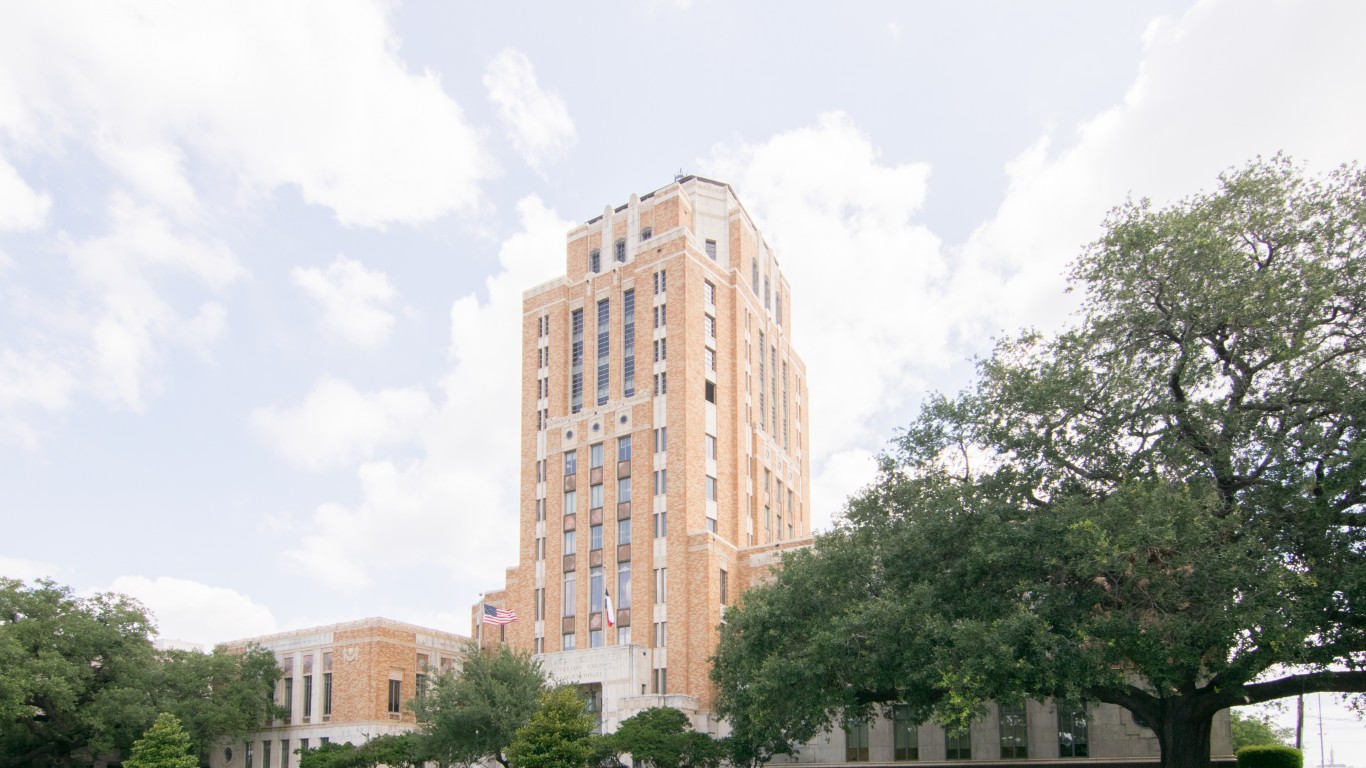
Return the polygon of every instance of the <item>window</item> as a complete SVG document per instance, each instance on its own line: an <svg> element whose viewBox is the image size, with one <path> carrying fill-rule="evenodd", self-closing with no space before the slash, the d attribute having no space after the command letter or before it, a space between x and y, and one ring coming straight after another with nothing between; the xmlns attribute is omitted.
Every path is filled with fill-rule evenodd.
<svg viewBox="0 0 1366 768"><path fill-rule="evenodd" d="M533 637L533 654L540 654L545 652L544 637Z"/></svg>
<svg viewBox="0 0 1366 768"><path fill-rule="evenodd" d="M971 748L970 730L966 729L950 730L945 728L946 759L972 759Z"/></svg>
<svg viewBox="0 0 1366 768"><path fill-rule="evenodd" d="M1059 757L1089 757L1089 735L1088 720L1085 710L1079 707L1059 705L1058 710L1058 729Z"/></svg>
<svg viewBox="0 0 1366 768"><path fill-rule="evenodd" d="M869 761L868 732L869 728L867 721L856 722L845 725L846 749L846 760L850 762Z"/></svg>
<svg viewBox="0 0 1366 768"><path fill-rule="evenodd" d="M652 669L652 682L654 694L667 694L667 668Z"/></svg>
<svg viewBox="0 0 1366 768"><path fill-rule="evenodd" d="M534 610L535 620L540 621L545 619L545 588L538 588L534 590Z"/></svg>
<svg viewBox="0 0 1366 768"><path fill-rule="evenodd" d="M622 437L618 438L618 461L629 461L632 456L632 444L630 434Z"/></svg>
<svg viewBox="0 0 1366 768"><path fill-rule="evenodd" d="M898 704L893 706L892 711L893 746L893 759L898 761L919 760L917 725L911 719L908 705Z"/></svg>
<svg viewBox="0 0 1366 768"><path fill-rule="evenodd" d="M589 254L589 268L592 273L599 273L601 270L601 255L599 249L592 249Z"/></svg>
<svg viewBox="0 0 1366 768"><path fill-rule="evenodd" d="M764 305L765 309L770 309L770 293L771 295L770 286L771 282L769 277L765 275L764 282Z"/></svg>
<svg viewBox="0 0 1366 768"><path fill-rule="evenodd" d="M619 239L614 244L614 248L615 258L617 262L622 263L626 261L626 243L624 239Z"/></svg>
<svg viewBox="0 0 1366 768"><path fill-rule="evenodd" d="M599 550L603 548L603 525L599 524L590 526L590 550Z"/></svg>
<svg viewBox="0 0 1366 768"><path fill-rule="evenodd" d="M788 365L785 359L782 364L782 382L783 386L782 390L783 432L783 442L785 450L790 450L789 434L788 381Z"/></svg>
<svg viewBox="0 0 1366 768"><path fill-rule="evenodd" d="M575 309L571 315L571 413L577 413L582 410L583 402L583 313L582 309Z"/></svg>
<svg viewBox="0 0 1366 768"><path fill-rule="evenodd" d="M604 501L603 486L601 483L590 486L590 509L599 509L603 507Z"/></svg>
<svg viewBox="0 0 1366 768"><path fill-rule="evenodd" d="M604 464L604 447L602 443L597 443L590 446L590 468L601 468Z"/></svg>
<svg viewBox="0 0 1366 768"><path fill-rule="evenodd" d="M723 605L728 605L728 572L722 568L719 572L719 591L720 603Z"/></svg>
<svg viewBox="0 0 1366 768"><path fill-rule="evenodd" d="M704 281L704 300L707 305L715 305L715 285L709 281Z"/></svg>
<svg viewBox="0 0 1366 768"><path fill-rule="evenodd" d="M999 706L1000 716L999 732L1001 753L1001 758L1028 758L1028 740L1026 722L1026 714L1023 705L1003 705Z"/></svg>
<svg viewBox="0 0 1366 768"><path fill-rule="evenodd" d="M546 501L543 497L536 499L536 517L537 521L542 521L546 519Z"/></svg>
<svg viewBox="0 0 1366 768"><path fill-rule="evenodd" d="M574 572L566 574L563 582L562 597L562 616L567 617L572 617L576 615L576 580Z"/></svg>
<svg viewBox="0 0 1366 768"><path fill-rule="evenodd" d="M271 757L271 741L267 740L262 742L262 764L265 768L269 768Z"/></svg>
<svg viewBox="0 0 1366 768"><path fill-rule="evenodd" d="M632 497L631 477L618 478L617 503L630 502Z"/></svg>
<svg viewBox="0 0 1366 768"><path fill-rule="evenodd" d="M602 405L608 402L610 385L610 301L605 299L598 302L597 307L597 376L596 380L597 404Z"/></svg>
<svg viewBox="0 0 1366 768"><path fill-rule="evenodd" d="M323 715L324 719L329 719L331 714L332 692L332 672L325 672L323 675Z"/></svg>
<svg viewBox="0 0 1366 768"><path fill-rule="evenodd" d="M654 569L654 603L665 603L667 598L667 568Z"/></svg>
<svg viewBox="0 0 1366 768"><path fill-rule="evenodd" d="M245 768L253 768L253 753L254 743L249 741L245 743Z"/></svg>
<svg viewBox="0 0 1366 768"><path fill-rule="evenodd" d="M631 544L631 532L632 528L630 519L618 520L617 545Z"/></svg>
<svg viewBox="0 0 1366 768"><path fill-rule="evenodd" d="M716 370L715 357L715 351L709 347L705 347L704 350L704 363L706 371L715 372Z"/></svg>
<svg viewBox="0 0 1366 768"><path fill-rule="evenodd" d="M667 469L661 469L654 472L654 495L657 496L665 495L667 491Z"/></svg>
<svg viewBox="0 0 1366 768"><path fill-rule="evenodd" d="M667 392L667 372L656 373L654 377L654 394L657 396L665 395Z"/></svg>
<svg viewBox="0 0 1366 768"><path fill-rule="evenodd" d="M618 564L617 569L617 594L615 606L619 610L630 609L632 604L631 593L631 561L625 561ZM629 524L626 528L627 532L627 541L629 541ZM629 640L618 640L624 644Z"/></svg>
<svg viewBox="0 0 1366 768"><path fill-rule="evenodd" d="M658 295L666 292L667 284L667 275L665 270L659 270L653 274L653 280L654 294Z"/></svg>
<svg viewBox="0 0 1366 768"><path fill-rule="evenodd" d="M654 318L654 328L665 328L667 324L667 304L660 304L655 306L653 314Z"/></svg>
<svg viewBox="0 0 1366 768"><path fill-rule="evenodd" d="M776 321L779 326L783 325L782 312L782 298L781 287L779 290L775 291L775 315Z"/></svg>
<svg viewBox="0 0 1366 768"><path fill-rule="evenodd" d="M590 582L589 586L590 592L590 613L599 613L603 611L604 588L604 570L602 566L590 567ZM602 526L598 526L599 531Z"/></svg>
<svg viewBox="0 0 1366 768"><path fill-rule="evenodd" d="M707 338L716 339L716 322L714 317L710 315L704 315L704 331Z"/></svg>
<svg viewBox="0 0 1366 768"><path fill-rule="evenodd" d="M704 381L704 397L707 402L715 404L716 400L716 383L709 381Z"/></svg>
<svg viewBox="0 0 1366 768"><path fill-rule="evenodd" d="M300 739L300 752L307 752L309 749L309 739Z"/></svg>
<svg viewBox="0 0 1366 768"><path fill-rule="evenodd" d="M655 622L653 626L654 634L654 646L657 648L663 648L667 646L667 622L662 621L660 622Z"/></svg>
<svg viewBox="0 0 1366 768"><path fill-rule="evenodd" d="M306 721L311 718L312 714L313 682L313 675L304 675L303 678L304 687L303 692L303 716Z"/></svg>
<svg viewBox="0 0 1366 768"><path fill-rule="evenodd" d="M564 475L568 476L576 474L577 462L577 450L569 450L564 452Z"/></svg>
<svg viewBox="0 0 1366 768"><path fill-rule="evenodd" d="M590 648L597 648L603 646L603 630L599 629L594 630L590 629L589 634Z"/></svg>
<svg viewBox="0 0 1366 768"><path fill-rule="evenodd" d="M712 435L704 435L704 441L706 458L715 461L717 458L717 444L716 437Z"/></svg>
<svg viewBox="0 0 1366 768"><path fill-rule="evenodd" d="M714 262L717 258L717 241L708 238L705 242L705 251L708 257L710 257Z"/></svg>
<svg viewBox="0 0 1366 768"><path fill-rule="evenodd" d="M572 555L576 554L576 530L569 530L563 532L563 550L562 554L567 555Z"/></svg>
<svg viewBox="0 0 1366 768"><path fill-rule="evenodd" d="M767 409L766 404L767 376L766 357L763 353L767 346L765 332L759 331L759 352L758 356L759 368L759 400L760 428L767 431L767 423L766 419Z"/></svg>
<svg viewBox="0 0 1366 768"><path fill-rule="evenodd" d="M663 338L653 341L654 361L656 363L665 361L667 358L667 338Z"/></svg>
<svg viewBox="0 0 1366 768"><path fill-rule="evenodd" d="M717 501L717 478L706 475L705 482L706 499L713 502Z"/></svg>
<svg viewBox="0 0 1366 768"><path fill-rule="evenodd" d="M401 698L401 680L395 680L391 679L389 682L388 703L388 707L387 711L391 714L397 714L401 712L402 699Z"/></svg>
<svg viewBox="0 0 1366 768"><path fill-rule="evenodd" d="M667 440L666 427L662 427L654 430L654 449L656 453L660 453L665 452L667 445Z"/></svg>
<svg viewBox="0 0 1366 768"><path fill-rule="evenodd" d="M620 645L627 645L631 644L631 626L618 626L617 631L617 643Z"/></svg>
<svg viewBox="0 0 1366 768"><path fill-rule="evenodd" d="M562 650L567 651L575 650L576 645L575 642L575 636L573 632L563 634L562 639Z"/></svg>
<svg viewBox="0 0 1366 768"><path fill-rule="evenodd" d="M635 393L634 381L635 365L635 349L634 328L635 324L634 295L634 289L628 289L623 294L623 336L622 340L623 358L623 397L632 397Z"/></svg>
<svg viewBox="0 0 1366 768"><path fill-rule="evenodd" d="M715 518L707 517L705 520L706 531L712 533L717 533L717 521Z"/></svg>
<svg viewBox="0 0 1366 768"><path fill-rule="evenodd" d="M756 257L751 259L751 277L752 287L757 296L759 289L759 269L758 258Z"/></svg>
<svg viewBox="0 0 1366 768"><path fill-rule="evenodd" d="M653 515L653 524L654 538L665 538L667 534L667 512L658 512Z"/></svg>
<svg viewBox="0 0 1366 768"><path fill-rule="evenodd" d="M652 227L643 227L640 232L640 240L644 241L651 239L652 235Z"/></svg>
<svg viewBox="0 0 1366 768"><path fill-rule="evenodd" d="M292 722L293 708L293 685L294 681L292 677L287 677L283 679L284 691L284 696L283 705L286 711L285 718L285 722Z"/></svg>
<svg viewBox="0 0 1366 768"><path fill-rule="evenodd" d="M576 514L577 506L576 491L571 490L564 493L564 501L562 513L567 516Z"/></svg>
<svg viewBox="0 0 1366 768"><path fill-rule="evenodd" d="M289 739L281 739L280 744L280 753L279 768L288 768L290 751L289 750Z"/></svg>

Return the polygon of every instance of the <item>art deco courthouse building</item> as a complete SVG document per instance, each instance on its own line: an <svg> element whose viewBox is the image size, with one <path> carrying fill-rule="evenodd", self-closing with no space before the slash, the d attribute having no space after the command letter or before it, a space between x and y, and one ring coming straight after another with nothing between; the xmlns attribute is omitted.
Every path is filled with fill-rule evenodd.
<svg viewBox="0 0 1366 768"><path fill-rule="evenodd" d="M697 712L709 708L709 663L724 609L772 559L775 549L806 541L809 534L808 403L804 365L790 342L792 301L774 255L727 184L687 176L569 231L565 275L524 293L522 376L521 536L519 564L508 571L505 591L487 595L488 603L513 608L521 619L506 627L506 642L542 655L550 671L595 656L603 660L595 674L619 680L605 707L641 708L664 701ZM615 626L609 622L608 594L615 609Z"/></svg>

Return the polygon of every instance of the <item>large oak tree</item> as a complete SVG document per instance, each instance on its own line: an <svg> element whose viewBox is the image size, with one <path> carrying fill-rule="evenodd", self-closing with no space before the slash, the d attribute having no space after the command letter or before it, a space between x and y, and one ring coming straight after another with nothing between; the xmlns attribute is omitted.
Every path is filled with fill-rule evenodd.
<svg viewBox="0 0 1366 768"><path fill-rule="evenodd" d="M1224 175L1217 189L1160 210L1141 200L1112 211L1103 237L1080 256L1071 275L1086 304L1073 328L1052 338L1030 333L998 345L967 392L930 399L918 420L894 440L873 483L849 501L841 523L810 551L790 556L773 584L746 593L743 607L728 614L714 670L721 710L743 736L780 750L889 702L905 702L916 717L960 724L981 713L984 701L1030 697L1117 703L1155 731L1166 767L1208 765L1212 719L1221 709L1310 691L1366 691L1366 624L1357 611L1366 597L1366 441L1366 173L1353 166L1313 179L1279 156Z"/></svg>

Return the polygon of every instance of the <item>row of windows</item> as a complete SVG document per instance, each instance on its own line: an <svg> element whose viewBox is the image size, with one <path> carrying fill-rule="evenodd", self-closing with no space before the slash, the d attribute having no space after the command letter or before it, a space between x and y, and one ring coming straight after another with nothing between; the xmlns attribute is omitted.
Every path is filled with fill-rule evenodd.
<svg viewBox="0 0 1366 768"><path fill-rule="evenodd" d="M1058 708L1058 748L1060 757L1089 757L1089 733L1086 713L1082 708ZM1028 758L1027 722L1023 705L1001 705L1000 710L999 737L1000 758ZM894 705L892 709L893 759L897 761L912 761L921 759L918 726L910 717L907 705ZM846 745L846 760L856 762L869 761L869 724L865 721L847 725L845 729ZM945 728L945 758L951 760L972 759L971 732L963 729L951 730Z"/></svg>

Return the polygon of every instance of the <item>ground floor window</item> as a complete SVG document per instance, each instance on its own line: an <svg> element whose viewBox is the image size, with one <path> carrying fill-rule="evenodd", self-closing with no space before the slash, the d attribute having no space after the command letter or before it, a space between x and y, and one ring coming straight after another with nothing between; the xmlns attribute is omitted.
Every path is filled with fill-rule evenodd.
<svg viewBox="0 0 1366 768"><path fill-rule="evenodd" d="M1088 720L1085 710L1079 707L1058 706L1058 717L1059 755L1063 757L1089 757L1089 748Z"/></svg>
<svg viewBox="0 0 1366 768"><path fill-rule="evenodd" d="M845 729L846 747L846 760L852 762L869 760L868 736L869 728L867 721L863 721L846 725Z"/></svg>

